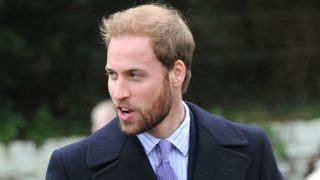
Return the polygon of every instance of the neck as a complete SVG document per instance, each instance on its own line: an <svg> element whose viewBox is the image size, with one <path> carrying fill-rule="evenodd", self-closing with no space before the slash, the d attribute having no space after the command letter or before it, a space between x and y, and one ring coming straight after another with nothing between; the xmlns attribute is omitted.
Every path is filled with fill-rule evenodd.
<svg viewBox="0 0 320 180"><path fill-rule="evenodd" d="M182 99L178 99L180 100L173 103L171 109L169 113L161 123L151 130L148 132L157 138L164 139L171 135L180 125L183 121L185 117L185 109L183 104Z"/></svg>

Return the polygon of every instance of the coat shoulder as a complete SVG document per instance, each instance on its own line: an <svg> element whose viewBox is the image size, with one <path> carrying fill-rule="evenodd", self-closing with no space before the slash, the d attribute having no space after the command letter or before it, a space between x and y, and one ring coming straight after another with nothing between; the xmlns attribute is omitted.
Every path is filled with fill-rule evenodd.
<svg viewBox="0 0 320 180"><path fill-rule="evenodd" d="M73 165L77 162L82 162L86 163L88 159L88 155L89 156L95 153L101 153L103 150L97 148L106 148L110 149L111 147L115 146L115 142L119 143L120 139L119 136L116 136L116 131L119 135L118 131L117 122L113 121L112 122L89 136L79 140L79 141L69 144L60 148L56 150L64 160L64 163L68 164L69 163ZM117 137L117 139L113 139L116 138Z"/></svg>

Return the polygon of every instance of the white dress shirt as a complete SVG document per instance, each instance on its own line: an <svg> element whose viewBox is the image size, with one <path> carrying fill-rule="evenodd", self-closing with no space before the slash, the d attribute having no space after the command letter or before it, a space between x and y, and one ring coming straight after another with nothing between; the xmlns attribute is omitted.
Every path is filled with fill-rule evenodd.
<svg viewBox="0 0 320 180"><path fill-rule="evenodd" d="M173 145L172 151L169 156L170 163L174 170L179 180L187 180L188 156L189 147L190 127L190 118L189 109L187 105L183 102L185 110L185 118L181 124L169 137L165 139L172 143ZM138 138L142 144L147 155L150 163L155 173L157 168L159 165L160 161L159 157L160 157L159 147L158 149L156 145L161 140L146 132L141 134L137 135Z"/></svg>

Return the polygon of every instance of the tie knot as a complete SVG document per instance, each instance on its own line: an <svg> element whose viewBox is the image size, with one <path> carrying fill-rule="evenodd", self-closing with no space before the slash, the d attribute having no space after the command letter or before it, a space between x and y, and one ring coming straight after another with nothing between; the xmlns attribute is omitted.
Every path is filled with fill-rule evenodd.
<svg viewBox="0 0 320 180"><path fill-rule="evenodd" d="M170 151L171 151L172 146L171 142L170 142L166 140L160 140L160 142L158 143L160 151L160 158L161 160L165 160L168 159Z"/></svg>

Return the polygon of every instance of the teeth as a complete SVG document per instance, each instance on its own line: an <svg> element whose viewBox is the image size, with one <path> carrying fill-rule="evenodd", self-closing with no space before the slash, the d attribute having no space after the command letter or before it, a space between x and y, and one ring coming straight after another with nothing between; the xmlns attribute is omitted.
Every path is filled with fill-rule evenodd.
<svg viewBox="0 0 320 180"><path fill-rule="evenodd" d="M125 108L121 108L121 110L126 116L129 112L129 109Z"/></svg>

